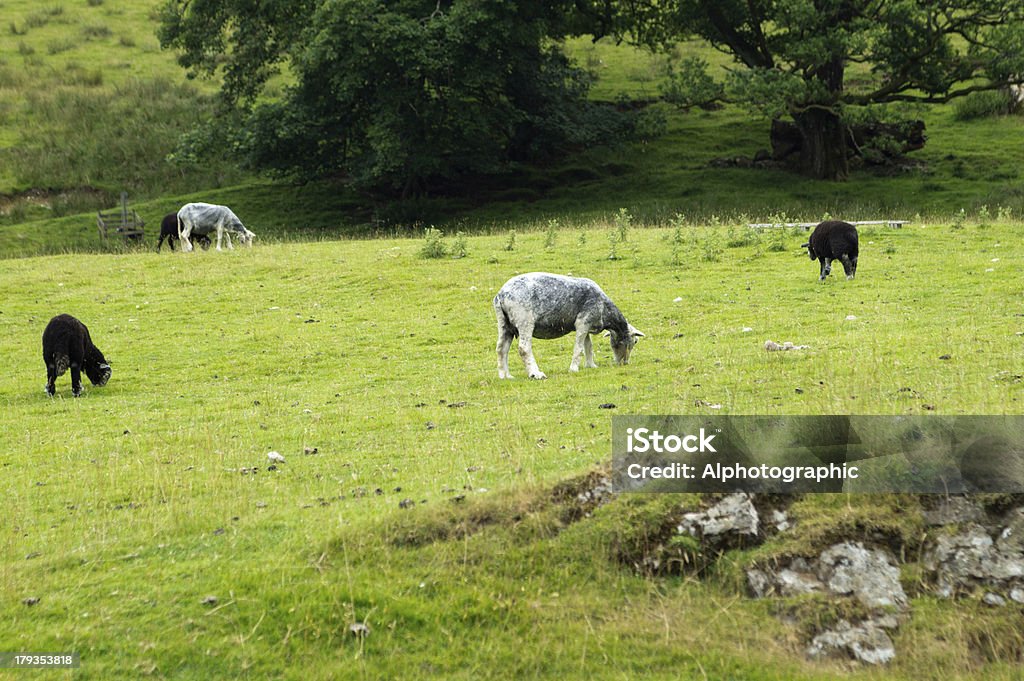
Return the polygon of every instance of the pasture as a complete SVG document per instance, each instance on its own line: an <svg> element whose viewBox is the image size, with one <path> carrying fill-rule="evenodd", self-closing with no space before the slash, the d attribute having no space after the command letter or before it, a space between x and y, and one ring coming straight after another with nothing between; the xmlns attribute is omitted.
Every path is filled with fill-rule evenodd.
<svg viewBox="0 0 1024 681"><path fill-rule="evenodd" d="M807 234L784 230L754 234L738 223L635 229L621 219L465 238L466 258L424 259L422 238L262 244L228 253L63 255L7 260L0 274L0 340L7 362L0 379L3 530L0 534L0 638L4 649L81 652L80 678L519 678L543 675L586 678L903 679L1019 679L1020 612L933 600L911 571L903 576L914 601L911 622L894 636L898 659L884 672L804 661L797 633L772 603L743 598L736 570L669 578L644 577L613 558L624 537L643 532L658 508L680 500L620 497L587 518L568 518L551 487L608 464L611 413L817 414L1021 413L1024 348L1024 248L1019 221L917 222L900 229L862 228L858 279L817 282L817 267L798 246ZM497 380L492 296L510 276L535 269L594 278L646 337L635 348L630 366L613 367L606 339L593 341L599 367L569 374L572 337L533 344L547 381L528 381L516 356L509 358L514 381ZM82 319L114 370L109 384L72 400L67 375L57 381L57 398L46 397L39 336L50 317L64 311ZM869 498L811 497L802 513L840 523L871 514L881 504ZM804 352L767 353L765 339L810 345ZM913 514L915 501L891 497L882 505ZM279 451L287 461L269 469L268 451ZM349 632L358 621L371 627L365 638ZM735 551L723 563L741 565L745 552Z"/></svg>

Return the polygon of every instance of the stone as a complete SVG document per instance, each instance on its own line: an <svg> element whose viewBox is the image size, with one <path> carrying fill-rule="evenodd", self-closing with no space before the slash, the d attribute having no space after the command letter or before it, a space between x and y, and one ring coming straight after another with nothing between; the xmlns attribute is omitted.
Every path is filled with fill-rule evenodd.
<svg viewBox="0 0 1024 681"><path fill-rule="evenodd" d="M713 506L701 512L687 513L683 517L678 528L679 534L688 534L698 538L721 537L728 535L739 535L745 537L753 537L757 535L759 527L759 516L748 493L735 493L726 496Z"/></svg>
<svg viewBox="0 0 1024 681"><path fill-rule="evenodd" d="M815 659L839 654L843 654L866 664L878 665L887 663L895 657L895 649L892 641L884 629L874 621L870 619L855 625L846 620L841 620L835 628L822 632L814 637L807 651L808 656Z"/></svg>
<svg viewBox="0 0 1024 681"><path fill-rule="evenodd" d="M880 549L867 549L860 543L843 542L826 549L819 558L818 577L827 587L830 592L841 595L853 595L867 608L897 607L903 609L907 607L908 600L899 580L899 570L894 559L887 552Z"/></svg>
<svg viewBox="0 0 1024 681"><path fill-rule="evenodd" d="M991 592L987 592L984 596L982 600L985 604L995 607L1006 606L1006 600L1001 596Z"/></svg>

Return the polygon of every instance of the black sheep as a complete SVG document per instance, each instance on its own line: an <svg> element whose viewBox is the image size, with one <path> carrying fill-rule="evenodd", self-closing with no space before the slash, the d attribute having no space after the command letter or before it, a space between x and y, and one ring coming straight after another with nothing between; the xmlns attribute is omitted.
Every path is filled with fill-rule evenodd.
<svg viewBox="0 0 1024 681"><path fill-rule="evenodd" d="M102 386L107 383L111 375L111 369L100 350L92 343L88 329L84 324L71 315L62 314L51 319L44 331L42 337L44 361L47 369L47 377L46 392L52 397L55 393L55 379L70 368L72 381L72 393L76 398L82 391L80 371L84 371L93 385Z"/></svg>
<svg viewBox="0 0 1024 681"><path fill-rule="evenodd" d="M166 214L161 223L161 227L160 236L158 242L157 251L160 251L163 241L166 239L169 246L172 251L174 250L174 243L179 237L178 233L177 212ZM194 234L193 240L201 244L204 250L208 249L212 243L209 237L205 235Z"/></svg>
<svg viewBox="0 0 1024 681"><path fill-rule="evenodd" d="M812 233L808 243L803 244L801 248L807 248L811 260L818 259L820 263L820 275L819 280L823 282L830 273L832 260L841 260L848 280L854 278L856 273L859 249L858 242L858 234L854 225L841 221L826 221L819 224Z"/></svg>

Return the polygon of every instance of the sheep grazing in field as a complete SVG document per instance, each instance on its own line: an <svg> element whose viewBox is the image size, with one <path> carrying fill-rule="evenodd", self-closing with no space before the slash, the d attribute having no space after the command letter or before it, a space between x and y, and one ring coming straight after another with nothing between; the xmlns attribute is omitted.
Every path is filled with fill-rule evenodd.
<svg viewBox="0 0 1024 681"><path fill-rule="evenodd" d="M177 213L169 213L162 219L160 234L158 242L157 251L159 252L165 239L173 252L174 250L174 243L178 238ZM192 234L193 242L201 244L204 250L208 249L212 242L208 236L203 234Z"/></svg>
<svg viewBox="0 0 1024 681"><path fill-rule="evenodd" d="M247 229L233 212L225 206L202 203L188 203L177 212L178 236L182 244L182 250L187 252L194 250L189 239L191 234L208 235L215 231L217 235L217 251L221 250L222 239L227 238L228 249L233 249L230 234L234 232L240 241L250 247L255 234Z"/></svg>
<svg viewBox="0 0 1024 681"><path fill-rule="evenodd" d="M512 378L508 366L508 353L514 338L519 337L518 350L530 379L543 379L547 376L540 370L532 353L532 338L553 339L575 332L576 336L570 371L578 372L581 355L585 355L585 367L596 367L590 334L608 331L616 364L628 364L631 351L639 338L645 335L628 323L621 312L596 283L589 279L536 272L514 277L503 285L493 300L498 329L497 352L499 378Z"/></svg>
<svg viewBox="0 0 1024 681"><path fill-rule="evenodd" d="M817 225L810 237L809 242L802 245L801 248L807 248L811 260L819 259L820 265L820 281L824 282L826 277L831 273L831 260L841 260L848 280L854 279L856 273L859 249L858 242L858 234L854 225L841 221L826 221Z"/></svg>
<svg viewBox="0 0 1024 681"><path fill-rule="evenodd" d="M81 394L82 388L80 372L84 371L94 386L104 386L108 381L112 372L101 351L93 344L87 327L72 315L62 314L51 319L42 335L43 355L47 370L46 392L52 397L55 393L55 380L70 368L72 383L72 393L76 398Z"/></svg>

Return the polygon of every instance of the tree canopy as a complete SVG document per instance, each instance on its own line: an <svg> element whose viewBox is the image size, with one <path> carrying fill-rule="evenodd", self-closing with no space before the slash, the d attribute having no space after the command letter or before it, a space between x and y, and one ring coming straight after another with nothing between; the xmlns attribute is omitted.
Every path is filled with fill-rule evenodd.
<svg viewBox="0 0 1024 681"><path fill-rule="evenodd" d="M849 121L865 108L898 102L941 103L976 92L997 89L1024 81L1024 2L992 0L671 0L618 2L608 0L607 7L620 10L619 26L637 25L637 35L651 47L696 34L735 58L737 65L724 87L711 87L705 65L690 63L682 70L677 87L689 94L728 92L727 96L771 118L792 117L801 136L801 170L817 178L842 179L848 174Z"/></svg>
<svg viewBox="0 0 1024 681"><path fill-rule="evenodd" d="M594 20L570 3L527 0L299 0L171 0L165 9L160 36L162 45L181 50L180 62L195 75L222 72L225 114L219 125L191 137L192 146L226 145L257 167L308 177L342 175L361 186L397 191L406 197L473 174L497 172L518 161L536 160L624 135L630 126L627 116L586 101L591 77L568 62L552 40L581 29ZM283 67L294 81L279 97L265 98L266 84Z"/></svg>

